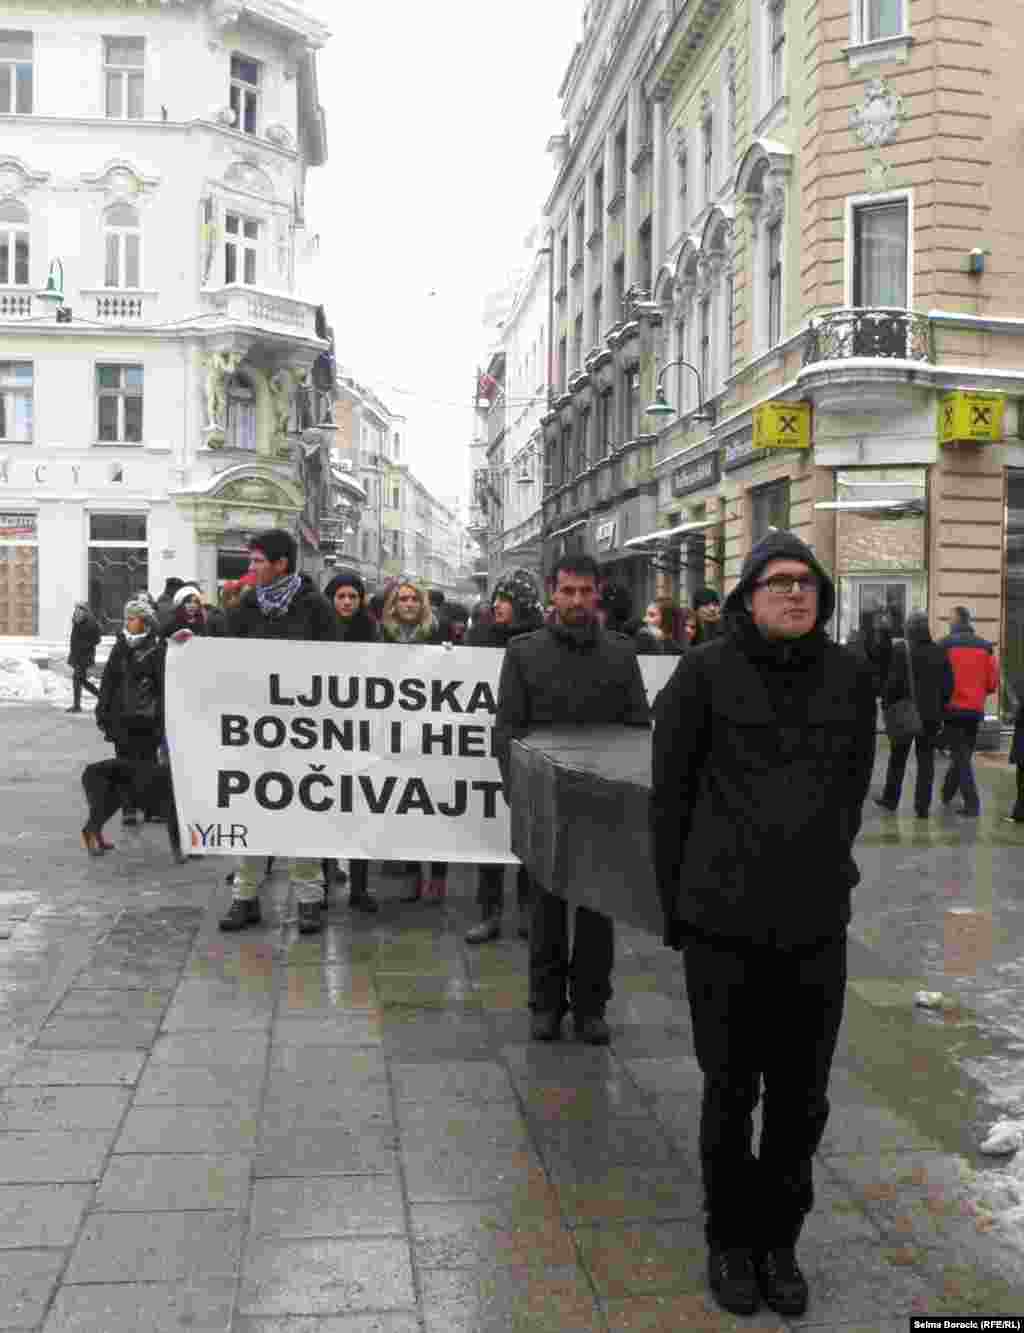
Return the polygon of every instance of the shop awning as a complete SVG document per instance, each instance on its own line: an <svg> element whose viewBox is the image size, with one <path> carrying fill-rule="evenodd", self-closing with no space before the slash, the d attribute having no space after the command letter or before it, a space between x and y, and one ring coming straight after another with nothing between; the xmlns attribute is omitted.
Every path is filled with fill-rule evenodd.
<svg viewBox="0 0 1024 1333"><path fill-rule="evenodd" d="M819 510L872 513L907 514L921 514L925 512L926 504L924 498L907 498L896 500L872 500L868 499L856 500L816 502L814 508Z"/></svg>
<svg viewBox="0 0 1024 1333"><path fill-rule="evenodd" d="M631 547L649 543L655 541L661 541L720 525L724 520L720 517L714 519L702 520L679 525L669 529L660 529L648 534L630 539L623 543L623 547Z"/></svg>
<svg viewBox="0 0 1024 1333"><path fill-rule="evenodd" d="M589 519L582 519L552 533L548 534L548 540L561 536L567 533L587 524Z"/></svg>

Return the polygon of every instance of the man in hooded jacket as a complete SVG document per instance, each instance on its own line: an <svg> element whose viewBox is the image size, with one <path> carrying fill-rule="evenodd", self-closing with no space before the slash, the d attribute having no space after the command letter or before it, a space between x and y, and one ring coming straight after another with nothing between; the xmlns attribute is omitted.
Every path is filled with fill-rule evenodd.
<svg viewBox="0 0 1024 1333"><path fill-rule="evenodd" d="M721 1306L735 1313L752 1314L762 1299L781 1316L798 1317L807 1306L807 1285L795 1259L796 1241L813 1200L812 1161L828 1117L827 1085L843 1009L851 891L860 876L851 854L873 768L876 722L874 683L867 667L850 650L831 644L823 630L836 605L833 584L809 548L789 533L773 532L753 548L726 603L723 635L685 655L655 705L651 815L655 870L665 918L665 942L683 952L697 1059L704 1075L700 1143L710 1286ZM759 1156L752 1155L752 1116L763 1082L765 1091Z"/></svg>

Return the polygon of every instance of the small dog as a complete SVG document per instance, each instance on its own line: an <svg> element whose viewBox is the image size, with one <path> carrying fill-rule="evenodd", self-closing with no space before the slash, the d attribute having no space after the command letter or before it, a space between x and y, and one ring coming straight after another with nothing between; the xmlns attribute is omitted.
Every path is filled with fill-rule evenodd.
<svg viewBox="0 0 1024 1333"><path fill-rule="evenodd" d="M91 856L101 856L114 845L104 839L102 831L107 821L121 808L140 809L165 820L173 858L180 865L188 859L182 848L169 766L149 761L119 759L115 758L88 764L82 774L82 784L89 807L89 816L81 834L83 846Z"/></svg>

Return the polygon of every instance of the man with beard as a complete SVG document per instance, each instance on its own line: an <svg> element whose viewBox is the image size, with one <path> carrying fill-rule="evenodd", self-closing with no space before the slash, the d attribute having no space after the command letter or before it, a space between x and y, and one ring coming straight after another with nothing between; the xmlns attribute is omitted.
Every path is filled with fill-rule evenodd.
<svg viewBox="0 0 1024 1333"><path fill-rule="evenodd" d="M683 953L696 1056L704 1076L700 1139L709 1281L718 1303L735 1314L753 1314L762 1299L778 1314L795 1319L807 1308L807 1285L794 1257L797 1239L813 1201L812 1162L828 1118L827 1084L843 1010L851 891L860 876L851 854L873 767L876 723L874 683L869 669L853 652L830 642L823 631L836 605L833 584L809 548L789 533L773 532L752 549L725 604L724 633L686 654L656 702L651 810L655 872L665 918L665 942ZM752 1154L752 1114L764 1084L764 1101L758 1158Z"/></svg>
<svg viewBox="0 0 1024 1333"><path fill-rule="evenodd" d="M506 649L500 676L494 739L506 794L508 790L509 743L535 729L575 726L597 729L601 724L649 727L649 709L633 642L624 636L601 627L597 620L599 567L590 555L566 556L555 563L553 600L558 619L532 634L513 640ZM544 1042L559 1039L564 1015L571 1007L577 1037L591 1045L608 1045L610 1034L604 1015L611 988L614 945L613 919L582 905L576 908L571 956L566 899L536 886L530 930L530 980L531 1038Z"/></svg>

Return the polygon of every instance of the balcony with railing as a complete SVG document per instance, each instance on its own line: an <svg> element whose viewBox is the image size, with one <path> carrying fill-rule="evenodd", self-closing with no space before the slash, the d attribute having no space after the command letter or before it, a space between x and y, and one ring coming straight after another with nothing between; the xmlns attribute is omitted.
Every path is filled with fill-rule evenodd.
<svg viewBox="0 0 1024 1333"><path fill-rule="evenodd" d="M5 288L0 290L0 321L28 318L33 315L33 294L30 290L23 288Z"/></svg>
<svg viewBox="0 0 1024 1333"><path fill-rule="evenodd" d="M316 305L286 293L237 284L232 284L215 289L207 288L201 293L206 308L221 315L232 323L262 327L275 333L311 338L316 336L315 322Z"/></svg>
<svg viewBox="0 0 1024 1333"><path fill-rule="evenodd" d="M927 362L935 360L931 322L928 317L904 309L884 308L850 308L833 310L812 321L805 336L803 363L805 367L814 363L857 358L880 358Z"/></svg>
<svg viewBox="0 0 1024 1333"><path fill-rule="evenodd" d="M93 289L82 289L81 295L85 303L85 314L87 318L105 323L141 323L147 317L152 320L154 312L154 306L158 293L154 291L97 288Z"/></svg>

